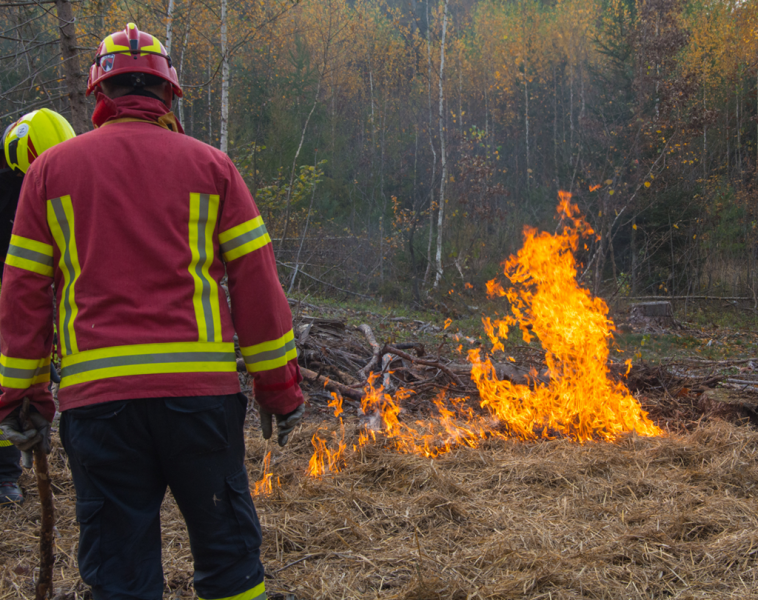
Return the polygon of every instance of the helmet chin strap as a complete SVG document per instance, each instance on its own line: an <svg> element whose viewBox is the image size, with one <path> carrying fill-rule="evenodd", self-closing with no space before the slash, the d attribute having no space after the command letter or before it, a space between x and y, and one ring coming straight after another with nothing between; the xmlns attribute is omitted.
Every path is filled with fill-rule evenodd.
<svg viewBox="0 0 758 600"><path fill-rule="evenodd" d="M169 110L173 109L172 108L172 104L174 96L173 89L171 85L166 85L164 95L163 101L166 105Z"/></svg>

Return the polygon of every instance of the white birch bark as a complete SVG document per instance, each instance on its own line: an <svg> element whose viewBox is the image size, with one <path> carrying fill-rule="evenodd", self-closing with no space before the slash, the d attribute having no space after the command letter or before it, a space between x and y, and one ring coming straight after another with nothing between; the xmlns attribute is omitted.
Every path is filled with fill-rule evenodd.
<svg viewBox="0 0 758 600"><path fill-rule="evenodd" d="M174 0L169 0L167 12L166 35L166 41L165 48L170 57L172 45L172 33Z"/></svg>
<svg viewBox="0 0 758 600"><path fill-rule="evenodd" d="M439 118L441 161L441 169L442 167L440 188L435 263L436 261L436 272L434 288L437 289L443 275L442 254L443 229L445 200L445 191L447 176L447 171L445 137L446 133L445 129L444 108L444 72L445 48L449 0L444 0L443 13L443 23L440 53L439 98Z"/></svg>
<svg viewBox="0 0 758 600"><path fill-rule="evenodd" d="M229 79L230 75L227 28L228 24L227 0L221 0L221 36L222 70L221 103L220 136L220 142L219 149L226 154L228 146L228 125L229 103Z"/></svg>
<svg viewBox="0 0 758 600"><path fill-rule="evenodd" d="M190 4L189 10L188 10L182 46L182 52L179 64L178 75L179 82L181 88L184 73L183 69L185 56L187 53L187 48L189 37L191 18L191 9L192 5ZM183 97L179 97L177 105L177 113L180 123L182 123L184 119L183 110Z"/></svg>
<svg viewBox="0 0 758 600"><path fill-rule="evenodd" d="M431 179L430 184L429 217L429 229L427 249L427 264L423 280L425 286L430 273L432 263L432 255L431 253L434 229L434 187L436 176L436 166L437 156L432 133L433 123L432 114L432 99L431 82L432 72L430 28L429 13L429 0L426 1L427 46L427 61L428 69L427 73L428 81L428 126L429 142L433 157Z"/></svg>

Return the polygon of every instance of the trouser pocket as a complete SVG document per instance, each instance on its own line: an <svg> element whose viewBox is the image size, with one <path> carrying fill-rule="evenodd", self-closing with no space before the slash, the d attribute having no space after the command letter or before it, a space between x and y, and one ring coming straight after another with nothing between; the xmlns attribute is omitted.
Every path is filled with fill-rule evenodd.
<svg viewBox="0 0 758 600"><path fill-rule="evenodd" d="M102 535L101 520L101 514L105 499L76 499L76 517L80 527L78 559L80 573L83 581L89 585L98 585L104 583L98 573L101 562L101 539Z"/></svg>
<svg viewBox="0 0 758 600"><path fill-rule="evenodd" d="M259 521L255 510L250 491L248 478L244 467L240 472L228 477L226 481L230 505L237 525L238 543L248 551L258 550L261 543L261 533Z"/></svg>
<svg viewBox="0 0 758 600"><path fill-rule="evenodd" d="M225 405L225 396L199 396L163 400L168 410L168 434L170 441L170 457L180 456L184 457L202 455L227 449L229 445L227 417Z"/></svg>

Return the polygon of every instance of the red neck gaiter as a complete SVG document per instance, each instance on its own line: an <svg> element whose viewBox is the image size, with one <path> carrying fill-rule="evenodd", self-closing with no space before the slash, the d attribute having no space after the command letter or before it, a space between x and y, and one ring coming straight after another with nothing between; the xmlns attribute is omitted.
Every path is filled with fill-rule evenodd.
<svg viewBox="0 0 758 600"><path fill-rule="evenodd" d="M183 128L172 112L168 110L166 106L162 101L145 96L129 95L113 99L107 97L99 91L96 96L97 104L92 116L92 122L96 128L116 119L132 119L150 122L175 132L184 133Z"/></svg>

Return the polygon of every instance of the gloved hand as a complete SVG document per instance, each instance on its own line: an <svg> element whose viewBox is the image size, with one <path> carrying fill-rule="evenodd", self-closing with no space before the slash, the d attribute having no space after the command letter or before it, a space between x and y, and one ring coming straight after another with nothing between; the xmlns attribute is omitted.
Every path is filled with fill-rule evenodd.
<svg viewBox="0 0 758 600"><path fill-rule="evenodd" d="M272 416L276 417L277 425L278 443L282 448L286 445L289 435L296 426L300 424L305 411L305 405L301 404L297 409L285 415L273 414L258 405L258 409L260 417L263 439L269 440L272 434Z"/></svg>
<svg viewBox="0 0 758 600"><path fill-rule="evenodd" d="M11 441L21 452L30 452L40 442L45 453L50 453L50 429L51 425L33 406L29 412L26 428L21 422L21 407L18 407L0 423L1 439Z"/></svg>

